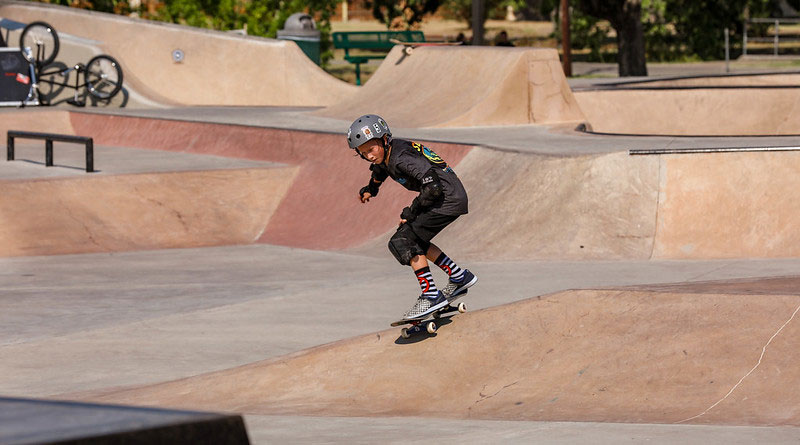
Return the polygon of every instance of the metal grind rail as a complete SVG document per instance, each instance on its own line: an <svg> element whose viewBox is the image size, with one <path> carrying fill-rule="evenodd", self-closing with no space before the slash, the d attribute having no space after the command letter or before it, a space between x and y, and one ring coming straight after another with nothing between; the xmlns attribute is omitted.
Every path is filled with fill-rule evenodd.
<svg viewBox="0 0 800 445"><path fill-rule="evenodd" d="M731 147L709 148L675 148L653 149L629 149L629 155L653 155L676 154L690 154L713 153L725 153L748 152L773 152L800 151L800 146L778 146L774 147Z"/></svg>
<svg viewBox="0 0 800 445"><path fill-rule="evenodd" d="M94 172L93 141L91 137L45 133L30 132L9 130L7 134L7 161L12 161L15 157L15 145L14 147L15 138L34 139L45 140L45 156L46 160L45 165L49 167L53 166L53 141L83 144L85 145L86 155L85 153L86 162L85 171L88 173Z"/></svg>

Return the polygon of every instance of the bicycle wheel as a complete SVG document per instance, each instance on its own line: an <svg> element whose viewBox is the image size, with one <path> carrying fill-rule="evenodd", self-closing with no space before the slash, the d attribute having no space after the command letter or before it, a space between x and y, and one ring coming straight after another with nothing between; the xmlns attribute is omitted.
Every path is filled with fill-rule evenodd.
<svg viewBox="0 0 800 445"><path fill-rule="evenodd" d="M123 73L120 64L112 57L105 55L98 55L88 62L84 73L87 91L93 96L99 99L109 99L117 94L121 90L123 79Z"/></svg>
<svg viewBox="0 0 800 445"><path fill-rule="evenodd" d="M58 53L60 44L57 32L53 27L45 22L37 21L29 24L24 28L20 36L20 49L30 48L37 64L41 67L52 63L55 59Z"/></svg>

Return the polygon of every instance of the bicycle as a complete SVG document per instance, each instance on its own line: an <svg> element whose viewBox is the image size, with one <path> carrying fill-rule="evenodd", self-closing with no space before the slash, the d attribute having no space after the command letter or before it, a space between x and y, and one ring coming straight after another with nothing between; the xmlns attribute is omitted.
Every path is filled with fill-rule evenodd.
<svg viewBox="0 0 800 445"><path fill-rule="evenodd" d="M91 58L86 64L80 63L68 68L63 64L59 67L55 66L55 59L60 48L60 41L56 30L45 22L37 21L29 24L24 28L20 36L20 47L25 58L34 66L33 93L42 105L50 105L50 100L65 88L70 88L75 90L73 98L66 101L72 105L81 106L86 106L85 98L89 95L98 100L107 101L114 97L122 89L123 73L120 64L113 57L103 54ZM74 85L69 83L69 77L74 70L76 73ZM48 93L43 92L41 83L49 85L51 89ZM63 77L63 81L56 80L58 76ZM83 89L83 95L78 94Z"/></svg>

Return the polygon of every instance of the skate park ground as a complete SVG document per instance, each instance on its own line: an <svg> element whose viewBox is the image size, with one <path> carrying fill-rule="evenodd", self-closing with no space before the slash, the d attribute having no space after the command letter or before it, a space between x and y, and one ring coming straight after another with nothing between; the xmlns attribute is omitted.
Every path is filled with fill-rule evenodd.
<svg viewBox="0 0 800 445"><path fill-rule="evenodd" d="M795 317L800 304L796 275L800 262L795 229L797 156L792 152L630 156L627 150L702 147L774 147L798 145L792 122L755 128L770 136L728 136L751 98L695 91L694 110L721 97L736 104L704 126L722 134L605 135L573 131L571 102L542 101L550 108L528 114L549 124L445 125L477 118L452 107L440 128L393 126L395 136L424 140L452 163L470 192L471 212L441 236L441 247L481 280L464 299L470 310L442 326L439 334L403 341L388 325L412 304L419 290L409 271L399 266L384 248L400 209L414 196L389 187L365 207L356 203L355 193L367 177L367 166L349 153L342 141L351 116L329 116L330 104L153 106L78 110L73 108L0 109L0 128L93 135L97 173L83 173L83 146L56 143L55 166L46 169L41 141L17 140L16 161L2 163L0 310L0 395L243 414L252 443L400 442L414 436L468 442L702 442L717 443L788 442L797 440ZM386 108L388 122L414 122L415 113ZM513 53L495 59L513 66L537 65ZM573 86L579 101L597 103L602 90L581 91ZM763 114L791 115L792 110L758 103ZM507 95L473 98L488 110ZM520 77L540 81L549 75L526 70ZM597 114L595 125L622 125ZM386 81L397 81L396 71L383 70ZM570 98L571 92L557 88L555 96ZM680 115L656 119L677 124Z"/></svg>

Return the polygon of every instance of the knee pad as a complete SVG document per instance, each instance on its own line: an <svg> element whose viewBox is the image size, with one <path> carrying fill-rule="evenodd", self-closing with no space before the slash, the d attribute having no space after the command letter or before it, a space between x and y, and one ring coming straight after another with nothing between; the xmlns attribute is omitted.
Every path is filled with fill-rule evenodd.
<svg viewBox="0 0 800 445"><path fill-rule="evenodd" d="M420 245L423 244L406 223L396 231L389 241L388 246L389 250L401 265L410 265L411 260L418 255L424 255L427 248Z"/></svg>

